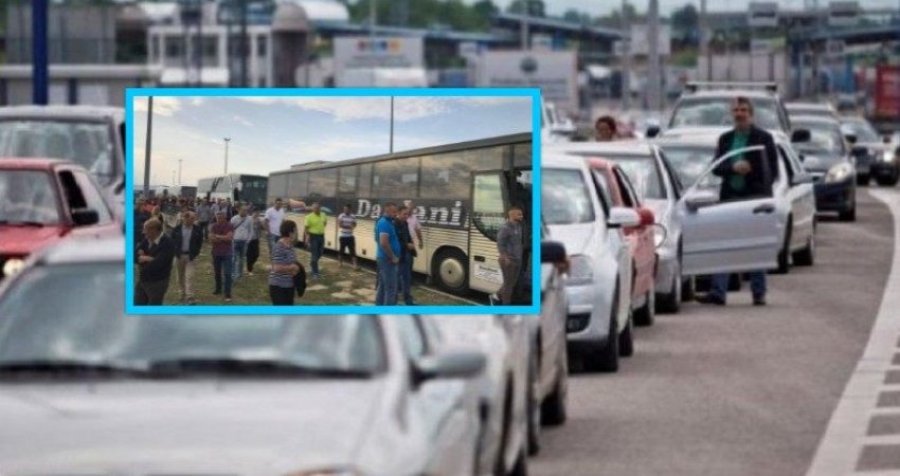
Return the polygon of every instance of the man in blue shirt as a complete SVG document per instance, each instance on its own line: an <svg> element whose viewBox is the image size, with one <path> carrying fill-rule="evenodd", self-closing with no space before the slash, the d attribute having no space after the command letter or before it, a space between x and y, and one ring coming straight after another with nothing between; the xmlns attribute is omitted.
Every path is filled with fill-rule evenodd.
<svg viewBox="0 0 900 476"><path fill-rule="evenodd" d="M401 251L399 239L394 224L394 219L397 213L397 206L393 203L387 203L384 207L384 212L376 225L377 260L378 280L376 291L376 305L396 305L398 297L398 265Z"/></svg>

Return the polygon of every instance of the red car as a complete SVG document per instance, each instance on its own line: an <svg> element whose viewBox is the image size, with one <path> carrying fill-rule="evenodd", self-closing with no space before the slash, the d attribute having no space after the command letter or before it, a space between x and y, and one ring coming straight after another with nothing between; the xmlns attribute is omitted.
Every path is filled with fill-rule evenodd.
<svg viewBox="0 0 900 476"><path fill-rule="evenodd" d="M114 220L111 208L104 198L100 187L85 169L71 162L52 159L0 159L0 279L17 271L29 254L54 243L70 235L101 235L122 233L121 224Z"/></svg>
<svg viewBox="0 0 900 476"><path fill-rule="evenodd" d="M655 216L651 210L643 206L638 195L633 188L625 172L613 162L597 158L592 158L588 161L612 206L633 208L641 218L641 225L624 229L633 263L632 284L632 306L634 310L634 323L640 325L651 325L655 319L655 286L657 263L655 236Z"/></svg>

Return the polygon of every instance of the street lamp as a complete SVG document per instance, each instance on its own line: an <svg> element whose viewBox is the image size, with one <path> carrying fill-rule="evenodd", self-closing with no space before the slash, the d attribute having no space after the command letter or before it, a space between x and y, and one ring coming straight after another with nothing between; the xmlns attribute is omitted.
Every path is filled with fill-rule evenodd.
<svg viewBox="0 0 900 476"><path fill-rule="evenodd" d="M231 139L229 137L225 137L224 139L225 143L225 153L224 170L224 174L227 175L228 171L228 155L229 143Z"/></svg>

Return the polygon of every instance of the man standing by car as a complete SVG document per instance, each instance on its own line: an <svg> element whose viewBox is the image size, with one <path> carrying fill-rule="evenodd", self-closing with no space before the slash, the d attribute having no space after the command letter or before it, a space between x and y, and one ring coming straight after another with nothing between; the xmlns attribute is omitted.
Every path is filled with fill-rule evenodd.
<svg viewBox="0 0 900 476"><path fill-rule="evenodd" d="M732 108L734 128L722 134L719 138L716 155L717 159L731 152L744 148L761 145L765 149L735 155L715 166L712 173L722 178L720 193L720 201L741 200L772 196L772 185L778 170L777 153L772 135L764 130L755 126L753 122L753 105L747 97L736 97L733 103ZM698 298L698 302L710 304L725 305L729 277L728 273L713 275L711 290L707 295ZM766 271L761 270L748 273L750 278L754 305L761 306L766 304Z"/></svg>
<svg viewBox="0 0 900 476"><path fill-rule="evenodd" d="M139 268L139 275L135 292L135 305L162 305L165 294L168 288L175 251L171 239L163 234L163 226L161 222L155 219L149 219L144 224L143 229L144 239L138 248L136 257Z"/></svg>
<svg viewBox="0 0 900 476"><path fill-rule="evenodd" d="M342 213L338 216L337 221L340 230L339 239L339 252L338 256L339 266L343 267L343 256L345 248L351 258L354 269L358 270L357 257L355 253L355 243L354 230L357 225L357 221L355 217L352 213L350 204L345 204Z"/></svg>
<svg viewBox="0 0 900 476"><path fill-rule="evenodd" d="M276 198L272 207L266 210L264 218L264 222L268 233L268 240L270 259L271 259L275 244L280 238L280 230L282 221L284 220L285 212L282 208L282 198Z"/></svg>
<svg viewBox="0 0 900 476"><path fill-rule="evenodd" d="M397 206L393 203L387 203L384 208L384 214L376 223L377 265L376 305L397 305L398 271L399 256L401 251L396 229L393 221L397 213Z"/></svg>
<svg viewBox="0 0 900 476"><path fill-rule="evenodd" d="M202 226L195 226L195 215L192 211L182 212L182 223L172 231L172 240L174 244L181 303L195 304L192 286L194 271L194 261L200 253L203 240Z"/></svg>
<svg viewBox="0 0 900 476"><path fill-rule="evenodd" d="M312 204L312 212L305 217L304 224L304 232L306 244L311 253L310 264L313 279L318 279L322 277L319 268L319 260L324 252L324 246L325 240L324 235L327 222L327 216L321 212L321 208L320 203L316 202Z"/></svg>
<svg viewBox="0 0 900 476"><path fill-rule="evenodd" d="M500 227L497 237L497 244L503 283L499 293L500 298L504 304L508 305L512 304L513 293L515 289L522 269L524 249L522 222L524 217L522 208L513 205L507 212L508 220Z"/></svg>

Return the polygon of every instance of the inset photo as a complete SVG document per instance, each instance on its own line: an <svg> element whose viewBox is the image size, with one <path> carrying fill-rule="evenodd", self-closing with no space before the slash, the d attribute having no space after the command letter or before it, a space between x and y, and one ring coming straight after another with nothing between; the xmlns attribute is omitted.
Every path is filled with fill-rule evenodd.
<svg viewBox="0 0 900 476"><path fill-rule="evenodd" d="M485 89L313 89L295 90L129 89L127 97L128 120L126 218L126 311L131 314L285 314L296 308L296 314L381 313L388 312L462 314L539 313L540 207L539 125L541 100L537 89Z"/></svg>

